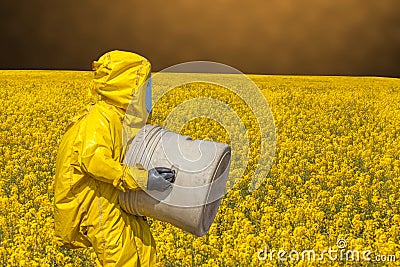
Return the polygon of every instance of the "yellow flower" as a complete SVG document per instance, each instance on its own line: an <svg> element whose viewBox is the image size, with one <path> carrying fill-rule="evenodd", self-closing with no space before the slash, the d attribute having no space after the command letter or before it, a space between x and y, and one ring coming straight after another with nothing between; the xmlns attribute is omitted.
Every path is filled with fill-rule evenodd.
<svg viewBox="0 0 400 267"><path fill-rule="evenodd" d="M274 115L277 137L276 155L270 173L264 172L265 180L255 192L248 192L248 185L259 158L269 156L261 153L258 121L266 118L257 118L247 104L228 90L219 86L202 83L187 84L173 90L154 106L152 123L162 125L170 113L182 103L191 99L205 97L221 101L234 111L244 124L250 144L240 144L232 153L230 182L239 182L225 195L213 225L206 236L198 238L168 224L150 219L152 232L157 243L158 266L259 266L277 266L277 260L260 262L257 256L258 249L303 249L321 251L335 246L338 238L345 238L348 248L362 250L379 248L380 253L395 254L399 259L400 187L400 108L400 79L336 77L251 76L268 101ZM87 91L93 74L89 72L32 71L0 71L0 197L0 266L93 266L96 255L92 249L67 250L58 248L53 240L53 194L54 170L57 148L69 120L90 101ZM214 120L215 111L209 109L210 118L196 117L200 110L193 109L189 115L195 118L182 125L173 124L181 133L195 138L230 143L232 138L222 124ZM240 164L244 159L245 150L249 149L249 159L244 167ZM298 261L296 266L308 266L314 263ZM325 265L339 266L339 263L326 261ZM160 91L154 87L154 95Z"/></svg>

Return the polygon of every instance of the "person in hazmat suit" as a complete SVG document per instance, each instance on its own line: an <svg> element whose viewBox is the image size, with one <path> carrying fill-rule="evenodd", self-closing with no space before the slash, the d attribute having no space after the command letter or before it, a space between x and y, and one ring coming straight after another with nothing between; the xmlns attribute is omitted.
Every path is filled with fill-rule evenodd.
<svg viewBox="0 0 400 267"><path fill-rule="evenodd" d="M145 123L149 114L146 108L146 97L146 84L151 76L151 66L148 60L137 54L121 51L111 51L100 57L98 61L93 62L94 78L91 92L97 99L95 103L90 105L70 123L59 147L56 164L55 185L55 237L58 245L69 248L93 247L97 255L97 266L155 266L156 256L155 242L144 217L129 215L122 210L118 202L118 191L141 190L145 189L163 191L171 187L175 173L167 168L154 168L148 171L139 165L129 167L123 163L126 148L123 144L123 130L122 123L126 111L131 102L136 115L130 120ZM136 133L140 130L133 127L131 131Z"/></svg>

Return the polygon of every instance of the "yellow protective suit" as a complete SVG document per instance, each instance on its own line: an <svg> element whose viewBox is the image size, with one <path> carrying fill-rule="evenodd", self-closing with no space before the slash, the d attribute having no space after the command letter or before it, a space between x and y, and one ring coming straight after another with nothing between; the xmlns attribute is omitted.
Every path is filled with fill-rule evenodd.
<svg viewBox="0 0 400 267"><path fill-rule="evenodd" d="M123 163L126 148L122 144L122 123L126 109L133 97L133 108L137 117L130 120L137 121L144 121L147 115L142 84L149 78L151 68L148 60L134 53L118 51L112 51L104 55L97 61L93 63L94 77L92 93L98 100L95 104L90 106L75 118L68 128L59 147L56 165L55 186L55 235L57 243L61 246L72 248L93 246L98 258L97 265L110 266L155 266L155 243L150 231L149 226L143 217L129 215L122 210L118 202L118 190L140 190L146 186L148 172L141 167L127 168Z"/></svg>

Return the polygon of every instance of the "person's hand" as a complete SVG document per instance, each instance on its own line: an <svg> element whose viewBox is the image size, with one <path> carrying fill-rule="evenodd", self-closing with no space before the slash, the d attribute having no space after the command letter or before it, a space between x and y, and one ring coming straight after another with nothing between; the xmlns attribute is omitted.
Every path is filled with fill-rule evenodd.
<svg viewBox="0 0 400 267"><path fill-rule="evenodd" d="M151 190L164 191L172 187L172 184L175 180L175 171L168 168L162 167L155 167L157 168L150 169L148 172L147 190Z"/></svg>

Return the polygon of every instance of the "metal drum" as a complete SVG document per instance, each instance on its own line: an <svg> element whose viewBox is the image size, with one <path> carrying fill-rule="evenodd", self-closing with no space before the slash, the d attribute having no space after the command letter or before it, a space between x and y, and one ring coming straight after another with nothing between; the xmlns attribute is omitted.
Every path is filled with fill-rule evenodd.
<svg viewBox="0 0 400 267"><path fill-rule="evenodd" d="M148 170L155 167L167 167L176 171L176 179L171 189L164 192L141 190L131 190L127 192L119 192L119 202L123 210L133 215L146 216L162 221L168 222L175 226L198 236L204 235L209 229L217 213L221 199L225 192L231 160L231 148L226 144L202 140L193 140L188 137L166 130L158 126L146 125L139 132L132 141L125 156L125 164L132 166L139 164Z"/></svg>

